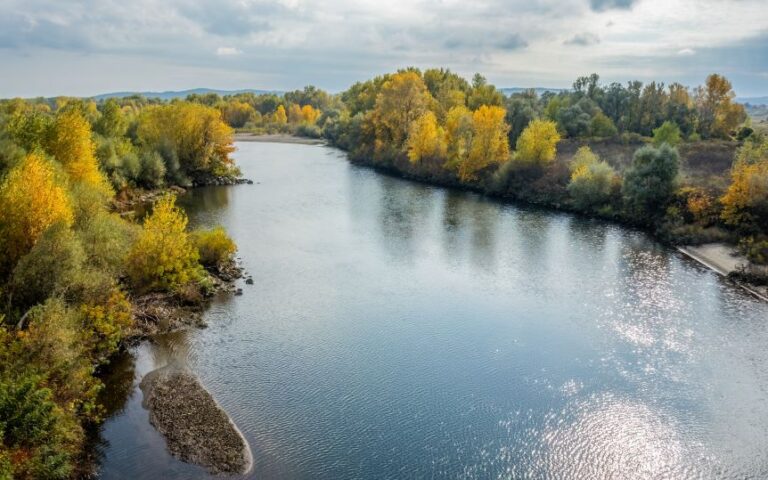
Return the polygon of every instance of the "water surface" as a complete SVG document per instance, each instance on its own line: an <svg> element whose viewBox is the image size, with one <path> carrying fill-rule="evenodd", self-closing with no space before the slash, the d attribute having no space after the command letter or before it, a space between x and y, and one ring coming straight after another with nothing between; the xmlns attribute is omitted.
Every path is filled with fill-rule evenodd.
<svg viewBox="0 0 768 480"><path fill-rule="evenodd" d="M599 221L500 203L472 194L412 183L348 164L338 150L320 146L240 143L236 157L245 175L257 184L197 189L181 198L194 226L224 225L238 243L242 260L256 285L243 285L244 296L216 301L207 315L209 328L161 336L121 361L110 391L113 415L103 427L102 478L205 478L205 472L170 458L160 437L149 425L136 384L142 375L174 358L185 359L236 422L254 448L255 468L250 476L261 479L436 478L655 478L766 478L768 467L768 306L642 233Z"/></svg>

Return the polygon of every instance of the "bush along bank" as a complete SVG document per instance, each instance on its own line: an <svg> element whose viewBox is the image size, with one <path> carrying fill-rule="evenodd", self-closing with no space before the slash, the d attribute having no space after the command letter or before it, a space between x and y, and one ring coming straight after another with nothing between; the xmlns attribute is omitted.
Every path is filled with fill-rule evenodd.
<svg viewBox="0 0 768 480"><path fill-rule="evenodd" d="M239 174L230 157L233 148L231 132L217 110L181 102L165 105L144 105L137 109L108 102L99 105L76 99L58 99L55 105L33 101L0 101L0 252L0 433L0 479L77 478L92 466L85 460L86 431L101 422L104 410L97 393L103 388L98 372L107 369L115 352L134 339L156 332L198 323L209 297L218 291L232 291L231 280L241 274L233 259L236 247L223 230L188 232L186 215L175 204L175 192L211 178L237 178ZM115 211L120 199L138 196L139 188L151 193L162 188L163 194L153 194L154 205L141 223Z"/></svg>

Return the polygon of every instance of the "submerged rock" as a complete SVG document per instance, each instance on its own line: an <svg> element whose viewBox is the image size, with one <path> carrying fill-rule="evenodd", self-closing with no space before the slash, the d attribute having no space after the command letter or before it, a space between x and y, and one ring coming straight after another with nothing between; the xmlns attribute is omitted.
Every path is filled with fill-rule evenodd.
<svg viewBox="0 0 768 480"><path fill-rule="evenodd" d="M167 366L149 373L142 380L140 386L144 396L143 405L149 412L150 423L165 437L168 449L173 455L183 461L196 464L206 468L212 474L224 473L233 474L247 473L252 467L253 461L250 447L242 434L224 411L190 371L178 366Z"/></svg>

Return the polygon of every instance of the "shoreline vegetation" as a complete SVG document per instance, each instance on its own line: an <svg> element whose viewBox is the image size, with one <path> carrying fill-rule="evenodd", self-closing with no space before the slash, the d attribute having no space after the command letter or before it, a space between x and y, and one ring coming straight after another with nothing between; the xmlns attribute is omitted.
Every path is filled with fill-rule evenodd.
<svg viewBox="0 0 768 480"><path fill-rule="evenodd" d="M109 370L112 356L129 345L160 332L203 325L202 315L213 295L236 293L233 282L243 274L235 259L236 247L223 228L189 231L186 214L175 204L176 195L194 186L246 184L231 158L233 133L216 109L190 103L120 105L110 101L99 104L81 99L61 98L50 101L0 100L0 264L0 433L0 478L73 478L90 475L96 466L90 461L88 435L103 419L104 408L100 403L101 375Z"/></svg>
<svg viewBox="0 0 768 480"><path fill-rule="evenodd" d="M717 74L710 75L701 86L692 89L678 83L637 82L601 84L596 74L578 78L569 91L545 92L524 91L507 97L478 74L470 82L447 70L410 68L357 83L334 97L312 86L279 97L268 95L202 96L194 100L221 108L223 112L241 111L242 115L234 124L239 139L298 142L287 135L312 140L321 137L347 153L349 161L417 181L474 191L490 196L605 219L644 230L671 246L719 245L731 255L747 259L724 273L754 293L767 291L768 281L768 131L764 121L749 116L757 110L737 103L729 80Z"/></svg>
<svg viewBox="0 0 768 480"><path fill-rule="evenodd" d="M757 285L768 285L768 141L763 123L754 125L725 78L711 74L700 88L639 82L600 84L598 75L577 78L571 90L538 94L532 90L506 96L478 74L469 81L447 70L410 68L357 83L336 96L311 86L283 94L191 95L185 100L164 101L136 96L99 101L68 97L0 100L0 356L0 478L72 478L87 474L86 431L102 422L100 372L107 370L115 353L130 343L160 331L202 325L202 314L211 296L219 292L237 293L232 282L243 275L235 260L236 245L222 228L189 232L185 213L175 205L175 196L194 186L247 183L232 160L233 140L328 144L347 152L349 161L418 181L476 191L486 195L606 219L644 229L666 243L683 247L683 252L718 268L731 263L730 244L750 263L729 269L728 276ZM192 393L203 387L185 378L177 380Z"/></svg>

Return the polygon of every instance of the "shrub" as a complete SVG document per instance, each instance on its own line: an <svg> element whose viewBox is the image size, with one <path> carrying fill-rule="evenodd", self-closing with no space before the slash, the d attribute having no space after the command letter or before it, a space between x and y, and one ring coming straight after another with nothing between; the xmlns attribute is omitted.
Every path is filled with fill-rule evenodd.
<svg viewBox="0 0 768 480"><path fill-rule="evenodd" d="M107 298L96 300L82 306L83 322L86 344L92 359L97 363L102 363L112 354L116 351L119 343L132 324L132 312L131 305L124 293L118 288L112 288Z"/></svg>
<svg viewBox="0 0 768 480"><path fill-rule="evenodd" d="M141 186L152 189L161 187L165 184L166 168L163 158L157 151L145 151L140 154L139 159L140 169L137 181Z"/></svg>
<svg viewBox="0 0 768 480"><path fill-rule="evenodd" d="M665 144L658 148L647 146L640 148L635 152L632 165L626 173L622 190L627 207L634 220L645 224L652 219L658 218L665 210L674 192L676 180L679 169L679 155L676 149Z"/></svg>
<svg viewBox="0 0 768 480"><path fill-rule="evenodd" d="M665 121L661 126L653 130L653 144L658 147L665 143L675 148L681 141L681 132L677 124L671 121Z"/></svg>
<svg viewBox="0 0 768 480"><path fill-rule="evenodd" d="M154 290L173 291L189 283L199 280L201 276L201 270L198 262L199 254L186 231L187 217L175 204L175 196L167 195L156 203L152 213L146 220L140 233L127 258L129 276L134 286L140 291L150 291Z"/></svg>
<svg viewBox="0 0 768 480"><path fill-rule="evenodd" d="M317 126L313 124L308 124L304 123L299 125L296 129L296 135L304 137L313 138L322 138L322 130Z"/></svg>
<svg viewBox="0 0 768 480"><path fill-rule="evenodd" d="M601 111L598 111L592 119L590 126L590 134L595 137L612 137L618 134L617 129L612 120Z"/></svg>
<svg viewBox="0 0 768 480"><path fill-rule="evenodd" d="M567 188L575 206L580 209L588 210L594 207L598 207L608 202L620 184L615 171L612 167L605 162L597 161L589 164L583 165L573 172Z"/></svg>
<svg viewBox="0 0 768 480"><path fill-rule="evenodd" d="M69 227L64 223L59 222L46 230L39 240L28 254L22 257L13 271L10 284L14 302L20 306L30 306L43 301L53 294L63 294L72 284L79 275L85 260L85 253L78 239Z"/></svg>
<svg viewBox="0 0 768 480"><path fill-rule="evenodd" d="M193 242L199 253L200 261L203 265L209 268L217 268L229 260L236 251L236 246L232 239L229 237L223 227L219 226L210 230L198 231L193 232L191 236Z"/></svg>
<svg viewBox="0 0 768 480"><path fill-rule="evenodd" d="M764 236L756 237L752 236L744 239L740 242L740 248L749 260L754 263L760 265L764 265L768 264L768 237Z"/></svg>
<svg viewBox="0 0 768 480"><path fill-rule="evenodd" d="M67 414L81 416L85 419L97 419L99 414L95 398L102 384L92 375L94 368L85 348L82 314L78 309L69 307L61 298L51 298L44 303L33 308L29 313L28 329L23 332L21 360L35 366L45 372L47 385L52 389L56 403L64 409Z"/></svg>
<svg viewBox="0 0 768 480"><path fill-rule="evenodd" d="M107 272L116 277L122 276L126 269L126 257L139 232L139 228L134 224L125 220L117 214L104 211L99 211L87 220L78 232L80 239L90 265L98 270Z"/></svg>
<svg viewBox="0 0 768 480"><path fill-rule="evenodd" d="M768 222L768 142L757 143L748 141L739 150L731 174L732 181L721 200L724 206L722 217L725 222L744 232L755 233L761 231Z"/></svg>
<svg viewBox="0 0 768 480"><path fill-rule="evenodd" d="M53 400L52 391L44 386L44 378L28 371L16 373L4 372L0 384L0 429L3 433L0 449L0 479L25 478L68 479L72 473L74 446L71 438L80 436L79 426L73 424L72 418L67 418Z"/></svg>

